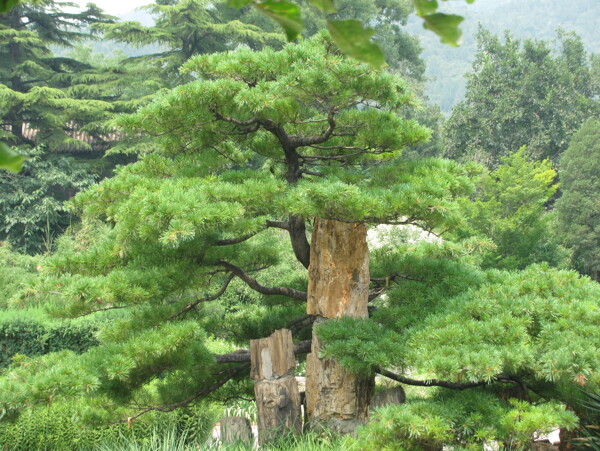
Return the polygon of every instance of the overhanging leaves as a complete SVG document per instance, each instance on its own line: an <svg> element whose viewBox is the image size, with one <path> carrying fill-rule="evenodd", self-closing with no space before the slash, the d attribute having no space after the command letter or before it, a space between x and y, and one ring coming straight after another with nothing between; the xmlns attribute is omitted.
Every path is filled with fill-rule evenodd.
<svg viewBox="0 0 600 451"><path fill-rule="evenodd" d="M432 14L436 12L438 7L438 3L437 0L412 0L415 7L416 13L421 16L429 14Z"/></svg>
<svg viewBox="0 0 600 451"><path fill-rule="evenodd" d="M251 3L251 0L227 0L227 4L232 7L239 9Z"/></svg>
<svg viewBox="0 0 600 451"><path fill-rule="evenodd" d="M13 172L19 172L21 168L24 158L12 150L5 144L0 142L0 168L9 170Z"/></svg>
<svg viewBox="0 0 600 451"><path fill-rule="evenodd" d="M360 21L356 20L344 20L342 21L328 21L327 24L328 29L334 41L342 52L358 60L369 64L375 68L379 68L386 62L383 53L379 47L370 39L375 32L373 29L367 28L365 29Z"/></svg>
<svg viewBox="0 0 600 451"><path fill-rule="evenodd" d="M19 3L19 0L0 0L0 13L6 12Z"/></svg>
<svg viewBox="0 0 600 451"><path fill-rule="evenodd" d="M267 0L255 5L260 11L280 24L284 31L289 41L293 40L300 35L301 32L304 27L304 23L301 17L301 12L299 7L295 4L283 1Z"/></svg>
<svg viewBox="0 0 600 451"><path fill-rule="evenodd" d="M424 24L423 23L424 28L432 31L438 35L442 43L449 44L453 46L457 46L459 45L458 41L462 34L462 32L459 28L460 23L465 19L461 16L441 13L436 13L423 16Z"/></svg>
<svg viewBox="0 0 600 451"><path fill-rule="evenodd" d="M323 11L327 13L332 13L336 11L335 5L333 1L334 0L309 0L311 4Z"/></svg>

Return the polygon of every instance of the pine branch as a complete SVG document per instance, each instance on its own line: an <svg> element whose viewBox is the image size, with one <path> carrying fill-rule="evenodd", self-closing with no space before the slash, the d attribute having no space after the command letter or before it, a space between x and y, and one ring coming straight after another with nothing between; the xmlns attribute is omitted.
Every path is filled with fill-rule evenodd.
<svg viewBox="0 0 600 451"><path fill-rule="evenodd" d="M336 127L335 116L337 109L331 109L328 114L327 120L329 127L322 134L306 137L300 137L293 135L289 137L293 147L296 148L296 147L311 146L323 143L329 139L332 135Z"/></svg>
<svg viewBox="0 0 600 451"><path fill-rule="evenodd" d="M286 230L289 230L289 223L284 221L274 221L268 220L267 223L267 227L274 228L278 228Z"/></svg>
<svg viewBox="0 0 600 451"><path fill-rule="evenodd" d="M198 304L215 300L222 296L226 290L228 286L235 276L234 274L230 274L225 281L220 290L216 293L197 300L187 305L184 309L168 318L168 321L171 321L184 314L195 308Z"/></svg>
<svg viewBox="0 0 600 451"><path fill-rule="evenodd" d="M257 235L262 232L268 228L278 228L286 230L290 230L290 226L288 222L278 221L273 221L267 220L264 227L259 230L255 232L249 233L240 237L234 238L219 240L213 244L219 246L224 246L236 244L243 242Z"/></svg>
<svg viewBox="0 0 600 451"><path fill-rule="evenodd" d="M424 279L422 278L413 277L408 275L399 273L396 273L384 278L371 278L370 281L377 284L385 284L386 289L389 285L389 283L394 281L397 279L403 279L407 280L424 282Z"/></svg>
<svg viewBox="0 0 600 451"><path fill-rule="evenodd" d="M70 317L58 317L61 318L67 318L72 319L84 317L90 315L94 313L111 310L118 309L124 309L128 307L129 306L109 306L111 307L107 307L90 311L73 317L69 316ZM61 294L63 293L58 293Z"/></svg>
<svg viewBox="0 0 600 451"><path fill-rule="evenodd" d="M262 294L269 295L281 295L303 301L307 301L307 293L305 292L286 287L266 287L262 285L255 279L249 275L240 268L226 261L217 261L215 264L229 270L247 284L252 289Z"/></svg>
<svg viewBox="0 0 600 451"><path fill-rule="evenodd" d="M425 381L412 379L392 372L388 370L377 367L374 369L376 373L401 383L409 385L427 387L436 386L456 390L462 390L488 385L494 382L494 380L486 381L480 381L461 383L434 379ZM504 375L497 375L494 379L497 381L511 383L516 383L515 381Z"/></svg>
<svg viewBox="0 0 600 451"><path fill-rule="evenodd" d="M224 376L211 385L202 389L184 400L164 406L149 406L142 408L142 410L136 414L126 419L121 420L108 424L120 424L124 423L131 424L132 421L151 411L170 412L180 407L186 406L202 396L207 395L215 391L237 375L250 367L250 362L232 368L230 371L223 371Z"/></svg>

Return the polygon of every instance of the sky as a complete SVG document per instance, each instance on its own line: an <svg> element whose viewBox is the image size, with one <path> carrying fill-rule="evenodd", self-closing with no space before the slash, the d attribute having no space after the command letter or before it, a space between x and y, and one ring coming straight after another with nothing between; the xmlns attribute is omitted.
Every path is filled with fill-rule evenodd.
<svg viewBox="0 0 600 451"><path fill-rule="evenodd" d="M103 9L107 13L113 15L117 15L126 13L131 11L140 6L152 3L154 2L151 0L75 0L75 3L78 3L83 9L87 3L95 3L99 7Z"/></svg>

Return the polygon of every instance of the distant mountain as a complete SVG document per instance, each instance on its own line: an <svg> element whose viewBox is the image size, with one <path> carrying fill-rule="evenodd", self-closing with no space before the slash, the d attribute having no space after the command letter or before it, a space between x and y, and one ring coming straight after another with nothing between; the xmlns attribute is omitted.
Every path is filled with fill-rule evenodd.
<svg viewBox="0 0 600 451"><path fill-rule="evenodd" d="M428 94L432 102L440 105L442 111L447 112L464 97L465 87L464 75L471 70L471 65L476 48L475 37L479 24L498 34L503 34L507 29L517 38L531 38L549 40L555 39L557 29L561 28L566 31L574 31L581 37L589 52L600 53L600 0L500 0L478 0L469 5L463 0L440 2L440 11L462 15L466 18L461 27L463 31L463 43L461 47L455 48L440 43L436 36L423 28L420 19L413 17L408 26L409 31L419 36L424 49L423 56L427 64L427 76L432 79L429 84Z"/></svg>

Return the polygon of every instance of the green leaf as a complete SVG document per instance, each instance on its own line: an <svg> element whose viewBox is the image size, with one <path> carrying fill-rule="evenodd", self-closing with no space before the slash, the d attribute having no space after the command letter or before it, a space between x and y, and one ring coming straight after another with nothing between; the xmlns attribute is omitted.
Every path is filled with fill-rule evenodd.
<svg viewBox="0 0 600 451"><path fill-rule="evenodd" d="M436 13L438 6L437 0L412 0L415 7L416 13L420 16Z"/></svg>
<svg viewBox="0 0 600 451"><path fill-rule="evenodd" d="M380 68L385 62L385 58L382 51L379 46L370 40L375 31L369 28L365 29L360 21L356 20L344 20L340 21L328 21L327 24L328 29L334 41L342 52L353 58L371 65L375 68Z"/></svg>
<svg viewBox="0 0 600 451"><path fill-rule="evenodd" d="M267 0L255 5L263 13L279 23L279 24L285 31L288 41L294 40L301 32L304 27L304 23L301 17L301 10L297 5L285 1Z"/></svg>
<svg viewBox="0 0 600 451"><path fill-rule="evenodd" d="M251 3L253 1L251 0L227 0L227 5L234 8L239 9Z"/></svg>
<svg viewBox="0 0 600 451"><path fill-rule="evenodd" d="M321 10L327 13L332 13L336 11L336 8L334 3L333 0L309 0L311 4L315 6Z"/></svg>
<svg viewBox="0 0 600 451"><path fill-rule="evenodd" d="M6 12L19 3L19 0L0 0L0 13Z"/></svg>
<svg viewBox="0 0 600 451"><path fill-rule="evenodd" d="M431 30L441 38L441 42L455 46L459 45L458 41L462 34L462 32L459 28L460 23L465 19L460 16L441 13L436 13L424 16L423 15L424 25L423 23L424 28Z"/></svg>
<svg viewBox="0 0 600 451"><path fill-rule="evenodd" d="M13 172L19 172L21 168L24 158L15 152L9 147L5 144L0 142L0 168L9 170Z"/></svg>

